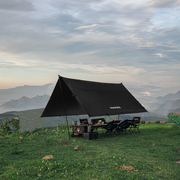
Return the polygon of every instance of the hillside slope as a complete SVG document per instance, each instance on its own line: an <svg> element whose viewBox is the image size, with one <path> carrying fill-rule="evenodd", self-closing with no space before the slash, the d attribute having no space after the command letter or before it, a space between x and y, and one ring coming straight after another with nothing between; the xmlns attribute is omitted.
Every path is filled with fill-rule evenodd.
<svg viewBox="0 0 180 180"><path fill-rule="evenodd" d="M40 118L42 113L44 109L33 109L35 110L17 111L8 112L0 114L0 123L1 125L3 121L13 119L11 118L18 117L20 120L20 132L27 131L33 130L37 128L48 127L55 126L59 124L65 123L65 118L63 117L56 117ZM71 120L70 121L71 123Z"/></svg>

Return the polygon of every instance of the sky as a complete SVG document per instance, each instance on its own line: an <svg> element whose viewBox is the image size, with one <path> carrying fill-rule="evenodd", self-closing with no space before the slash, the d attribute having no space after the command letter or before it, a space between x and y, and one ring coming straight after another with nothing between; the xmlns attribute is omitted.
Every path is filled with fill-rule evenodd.
<svg viewBox="0 0 180 180"><path fill-rule="evenodd" d="M114 0L32 0L0 0L0 89L6 89L18 86L29 85L43 85L47 83L55 83L59 75L70 78L101 82L116 83L122 83L138 97L150 98L166 94L170 92L174 93L180 90L180 0L128 0L124 1Z"/></svg>

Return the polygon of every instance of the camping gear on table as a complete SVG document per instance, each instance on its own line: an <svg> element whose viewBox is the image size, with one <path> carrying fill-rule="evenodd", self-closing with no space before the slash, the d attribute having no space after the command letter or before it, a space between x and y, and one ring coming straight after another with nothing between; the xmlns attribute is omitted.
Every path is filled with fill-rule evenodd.
<svg viewBox="0 0 180 180"><path fill-rule="evenodd" d="M88 124L88 119L87 118L85 119L79 119L80 124Z"/></svg>
<svg viewBox="0 0 180 180"><path fill-rule="evenodd" d="M106 120L103 118L94 118L96 119L91 119L91 123L94 124L102 124L104 121L104 124L106 124Z"/></svg>
<svg viewBox="0 0 180 180"><path fill-rule="evenodd" d="M81 125L72 125L72 132L73 134L78 133L76 134L81 135L86 132L87 132L88 124L85 124Z"/></svg>
<svg viewBox="0 0 180 180"><path fill-rule="evenodd" d="M93 132L94 129L93 124L89 124L88 127L88 131L86 132L90 133Z"/></svg>

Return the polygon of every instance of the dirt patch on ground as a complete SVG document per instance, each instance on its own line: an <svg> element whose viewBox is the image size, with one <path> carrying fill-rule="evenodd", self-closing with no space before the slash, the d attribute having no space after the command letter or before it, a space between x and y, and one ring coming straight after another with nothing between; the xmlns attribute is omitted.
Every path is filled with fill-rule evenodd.
<svg viewBox="0 0 180 180"><path fill-rule="evenodd" d="M175 162L180 164L180 160L178 161Z"/></svg>
<svg viewBox="0 0 180 180"><path fill-rule="evenodd" d="M166 124L177 125L174 123L168 123Z"/></svg>
<svg viewBox="0 0 180 180"><path fill-rule="evenodd" d="M10 137L3 137L5 138L0 138L1 139L8 139Z"/></svg>
<svg viewBox="0 0 180 180"><path fill-rule="evenodd" d="M62 143L61 141L61 145L65 146L69 146L69 143L67 141L63 141Z"/></svg>
<svg viewBox="0 0 180 180"><path fill-rule="evenodd" d="M125 169L129 171L135 171L135 168L131 166L123 166L125 165L122 166L118 169Z"/></svg>

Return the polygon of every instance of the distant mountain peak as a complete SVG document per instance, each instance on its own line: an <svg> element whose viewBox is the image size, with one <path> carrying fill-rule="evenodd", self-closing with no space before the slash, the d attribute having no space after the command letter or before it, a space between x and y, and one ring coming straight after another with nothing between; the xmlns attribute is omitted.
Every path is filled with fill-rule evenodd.
<svg viewBox="0 0 180 180"><path fill-rule="evenodd" d="M162 97L162 96L157 98L158 101L160 105L159 106L155 111L157 113L163 115L161 114L165 115L170 114L168 113L179 111L180 107L180 91L178 91L178 92L174 94L172 93L170 93Z"/></svg>
<svg viewBox="0 0 180 180"><path fill-rule="evenodd" d="M25 88L29 88L30 87L31 88L36 87L34 88L38 87L36 88L41 87L47 87L52 85L54 83L46 83L48 84L40 85L27 85L17 86L12 88L4 89L0 89L1 90L11 90Z"/></svg>
<svg viewBox="0 0 180 180"><path fill-rule="evenodd" d="M52 93L54 87L52 82L41 86L39 84L38 86L26 85L22 86L18 86L14 88L6 89L0 89L0 105L1 105L5 103L15 99L19 99L23 97L23 96L27 97L32 98L38 95L38 96L49 95Z"/></svg>
<svg viewBox="0 0 180 180"><path fill-rule="evenodd" d="M175 95L180 95L180 91L179 90L176 94L175 92Z"/></svg>
<svg viewBox="0 0 180 180"><path fill-rule="evenodd" d="M5 103L0 106L0 111L6 112L9 111L16 111L33 109L44 108L46 105L50 97L51 96L49 96L45 94L41 96L37 95L36 96L32 98L27 98L29 97L24 96L16 100L12 100Z"/></svg>

